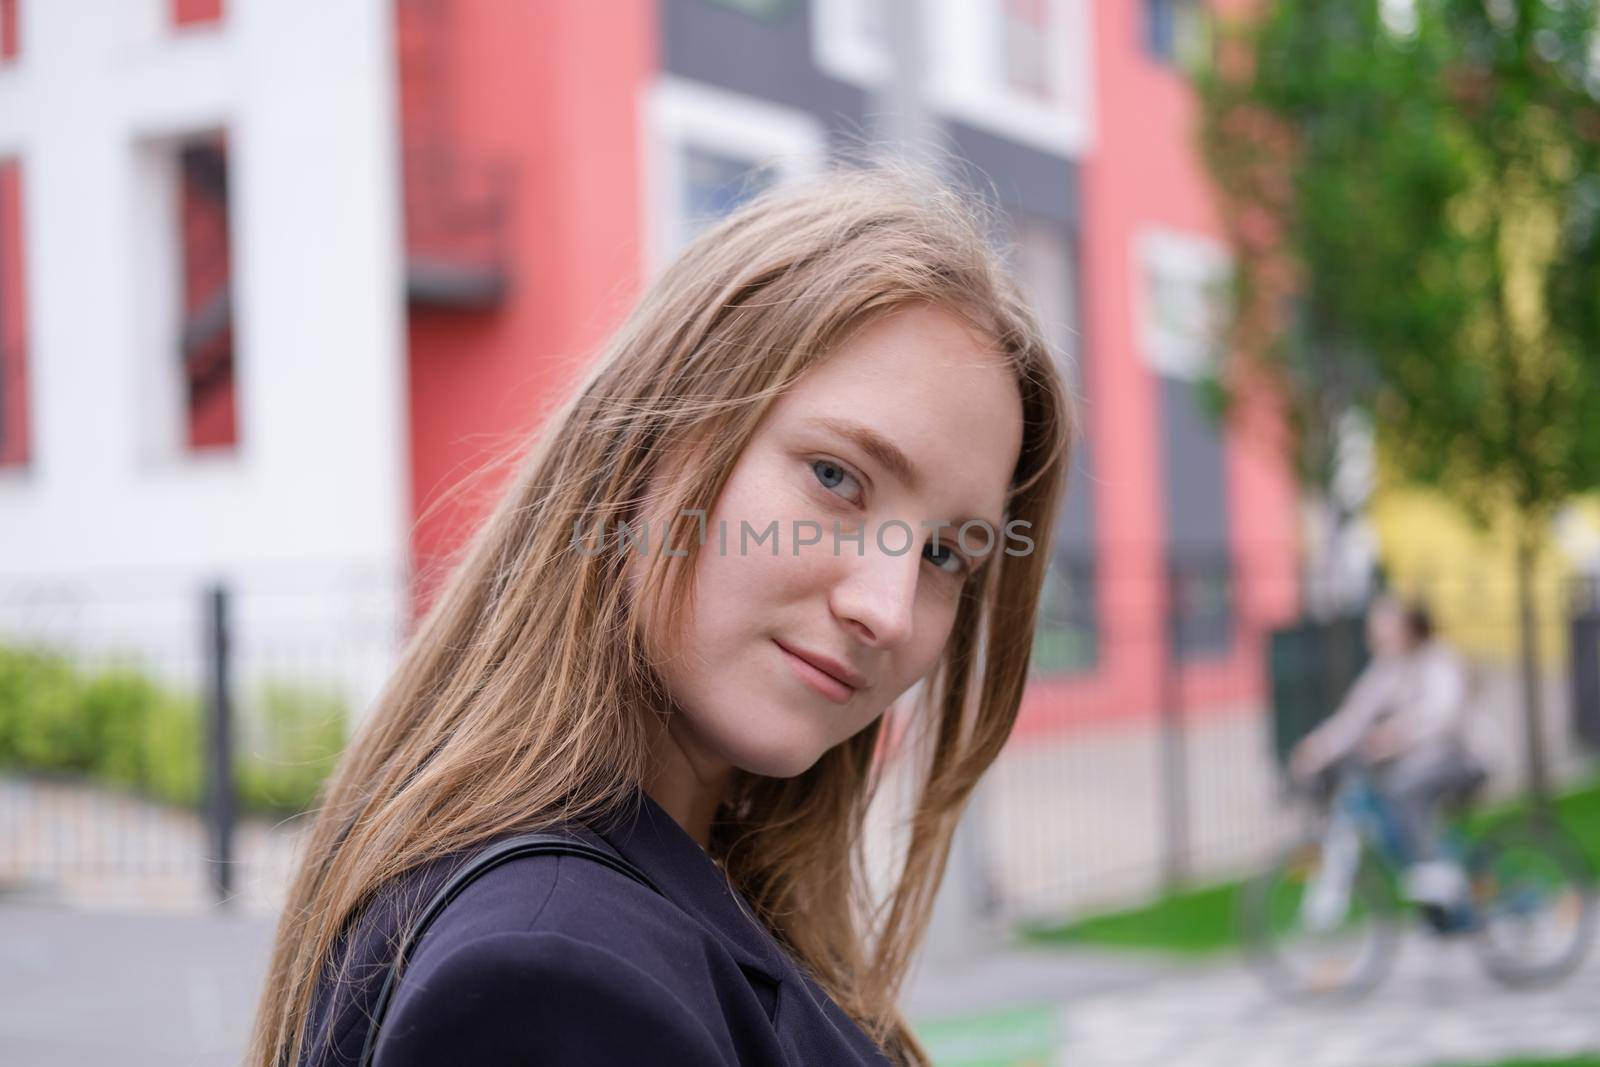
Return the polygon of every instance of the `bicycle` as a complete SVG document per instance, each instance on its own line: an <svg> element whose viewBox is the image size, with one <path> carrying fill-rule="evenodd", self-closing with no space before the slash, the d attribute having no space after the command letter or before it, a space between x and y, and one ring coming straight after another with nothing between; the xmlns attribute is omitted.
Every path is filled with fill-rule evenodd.
<svg viewBox="0 0 1600 1067"><path fill-rule="evenodd" d="M1246 883L1240 895L1237 920L1248 957L1274 993L1291 1000L1353 999L1373 990L1388 973L1396 956L1405 908L1395 882L1410 858L1393 806L1359 760L1346 760L1332 769L1331 801L1320 830L1286 850L1270 867ZM1506 820L1476 834L1457 821L1442 832L1439 850L1465 872L1467 887L1453 904L1425 903L1418 908L1427 928L1436 936L1471 936L1486 973L1506 986L1525 987L1557 982L1579 966L1592 939L1597 914L1592 872L1581 848L1553 822ZM1482 783L1481 775L1445 803L1447 809L1462 809Z"/></svg>

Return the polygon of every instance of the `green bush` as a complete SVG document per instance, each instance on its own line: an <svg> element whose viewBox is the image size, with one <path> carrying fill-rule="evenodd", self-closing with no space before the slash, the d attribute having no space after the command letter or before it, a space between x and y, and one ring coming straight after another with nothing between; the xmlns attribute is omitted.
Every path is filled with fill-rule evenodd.
<svg viewBox="0 0 1600 1067"><path fill-rule="evenodd" d="M68 659L42 649L0 647L0 761L52 771L90 770L93 765L93 747L79 713L80 682Z"/></svg>
<svg viewBox="0 0 1600 1067"><path fill-rule="evenodd" d="M203 798L202 717L199 702L192 696L164 692L150 710L142 736L144 775L141 788L157 799L184 806L197 806Z"/></svg>
<svg viewBox="0 0 1600 1067"><path fill-rule="evenodd" d="M130 666L116 666L101 672L85 684L80 695L80 713L94 763L92 769L107 781L136 787L148 781L150 770L145 738L155 706L162 698L161 692L151 679Z"/></svg>
<svg viewBox="0 0 1600 1067"><path fill-rule="evenodd" d="M40 648L0 646L0 767L31 771L76 773L139 791L162 801L187 806L199 805L204 795L204 717L198 696L165 687L130 664L120 663L86 675L65 656ZM235 779L242 808L279 814L300 812L312 805L346 738L347 705L335 689L269 680L239 709Z"/></svg>
<svg viewBox="0 0 1600 1067"><path fill-rule="evenodd" d="M23 702L31 687L31 656L24 649L0 645L0 766L12 765L19 761L20 736L23 730Z"/></svg>

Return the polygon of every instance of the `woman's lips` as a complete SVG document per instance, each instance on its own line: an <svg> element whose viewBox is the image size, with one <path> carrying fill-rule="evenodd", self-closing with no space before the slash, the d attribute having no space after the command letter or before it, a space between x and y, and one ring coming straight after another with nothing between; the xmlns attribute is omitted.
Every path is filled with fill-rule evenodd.
<svg viewBox="0 0 1600 1067"><path fill-rule="evenodd" d="M838 704L847 704L856 690L792 652L774 639L774 643L797 677L823 696Z"/></svg>

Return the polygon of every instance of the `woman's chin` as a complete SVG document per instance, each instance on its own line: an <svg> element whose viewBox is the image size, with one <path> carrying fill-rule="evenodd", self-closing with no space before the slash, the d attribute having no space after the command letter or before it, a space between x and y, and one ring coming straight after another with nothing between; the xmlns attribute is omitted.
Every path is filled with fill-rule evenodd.
<svg viewBox="0 0 1600 1067"><path fill-rule="evenodd" d="M794 777L808 770L821 756L822 750L813 738L780 739L769 736L765 738L742 738L728 746L730 762L747 773L776 778Z"/></svg>

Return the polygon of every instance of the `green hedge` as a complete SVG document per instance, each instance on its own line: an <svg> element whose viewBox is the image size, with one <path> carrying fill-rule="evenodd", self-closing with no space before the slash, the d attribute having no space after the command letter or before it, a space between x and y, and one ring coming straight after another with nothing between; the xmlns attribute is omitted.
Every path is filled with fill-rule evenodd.
<svg viewBox="0 0 1600 1067"><path fill-rule="evenodd" d="M74 774L128 788L166 802L197 806L203 792L201 708L197 697L162 686L132 665L118 664L93 672L84 671L63 655L46 649L0 645L0 769ZM247 811L291 813L308 809L344 743L348 717L344 700L333 690L268 680L247 699L234 766L240 801Z"/></svg>

